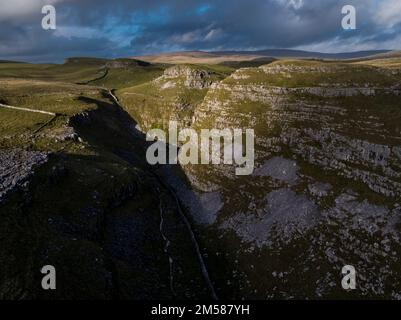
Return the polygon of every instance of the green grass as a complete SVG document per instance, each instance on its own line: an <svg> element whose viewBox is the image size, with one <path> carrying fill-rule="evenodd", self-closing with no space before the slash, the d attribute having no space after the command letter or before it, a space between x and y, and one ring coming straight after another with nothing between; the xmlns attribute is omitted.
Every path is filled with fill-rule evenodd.
<svg viewBox="0 0 401 320"><path fill-rule="evenodd" d="M76 82L84 81L88 81L99 76L102 73L98 66L76 65L68 65L34 64L6 63L0 65L0 78L36 79L36 80Z"/></svg>
<svg viewBox="0 0 401 320"><path fill-rule="evenodd" d="M144 131L153 128L158 128L167 129L169 120L177 120L182 126L187 127L191 125L193 115L196 109L202 102L208 91L207 87L203 89L189 88L184 85L185 80L183 76L174 78L159 79L128 88L121 89L117 93L122 103L127 110L139 123ZM205 70L211 73L209 80L217 82L223 79L232 73L233 69L229 67L216 65L186 65L195 70Z"/></svg>
<svg viewBox="0 0 401 320"><path fill-rule="evenodd" d="M136 67L126 68L118 68L109 70L107 76L99 80L91 81L89 84L103 87L117 89L135 86L135 85L139 85L152 80L162 75L164 70L164 68L160 66L151 66L147 67L137 66Z"/></svg>
<svg viewBox="0 0 401 320"><path fill-rule="evenodd" d="M109 88L118 88L134 86L151 80L156 77L162 75L165 65L152 65L128 59L118 59L114 60L87 58L70 58L63 64L40 64L4 63L0 64L0 78L10 78L65 82L72 83L88 84L103 86ZM121 63L127 66L118 68L112 66L113 63ZM107 69L109 70L107 76L103 78Z"/></svg>
<svg viewBox="0 0 401 320"><path fill-rule="evenodd" d="M113 210L113 214L129 214L133 212L159 218L155 181L146 174L147 167L143 155L143 141L133 139L127 129L127 123L133 125L136 119L144 130L157 127L165 128L169 120L177 120L186 126L191 125L192 117L205 100L220 103L220 108L205 110L205 117L191 126L196 129L216 128L216 126L254 128L258 142L270 138L277 138L288 129L322 129L326 124L318 118L304 119L300 116L291 118L285 105L272 109L271 103L237 98L227 89L210 90L185 87L183 77L153 81L162 74L166 66L129 65L124 67L106 69L107 60L76 58L63 65L0 64L0 101L13 105L44 110L63 114L37 133L33 133L52 117L0 108L0 147L19 147L56 152L56 157L40 170L33 180L29 216L23 215L20 207L21 199L16 196L12 205L3 210L2 230L10 244L19 238L24 239L16 244L19 262L40 248L42 239L36 232L49 236L52 243L63 244L67 253L61 261L78 250L56 234L46 229L47 219L57 217L92 228L99 223L81 214L79 209L96 205L109 209L121 190L134 185L135 199ZM247 244L242 242L233 234L223 234L220 229L206 231L199 228L200 239L209 253L208 263L223 295L240 299L244 296L258 298L273 292L278 296L282 294L276 286L299 297L315 297L315 281L320 278L320 272L337 272L328 263L323 248L317 248L315 254L323 271L314 270L305 273L300 269L290 274L291 285L272 278L271 273L277 270L291 270L291 261L298 259L309 262L308 251L311 241L321 235L329 240L337 237L338 229L320 226L288 245L277 242L275 247L246 253ZM232 78L233 66L189 66L193 68L212 71L212 80L221 81L235 92L235 85L256 85L266 89L270 86L299 87L328 85L385 87L399 84L398 76L382 71L399 67L395 61L386 65L374 61L371 65L306 61L279 61L262 68L257 67L239 71L248 76L245 80ZM288 103L307 103L317 107L330 105L345 108L345 115L334 114L329 117L330 125L335 125L335 132L349 137L392 146L399 145L401 114L401 105L399 97L381 94L374 97L357 96L353 97L327 98L304 94L285 95ZM284 185L265 177L231 177L221 167L211 166L190 166L183 168L198 184L191 186L195 189L200 185L206 189L217 186L225 205L218 217L220 222L238 212L249 212L249 202L262 203L267 193ZM281 142L275 152L270 146L256 143L257 165L274 155L297 159L301 180L293 190L303 194L312 181L329 182L333 187L333 194L318 203L324 210L333 206L335 198L349 189L358 192L362 200L367 199L372 203L393 202L373 192L363 183L343 178L339 174L311 164ZM89 110L91 121L72 124L86 143L53 141L52 135L66 124L72 115ZM78 240L76 246L83 251L83 256L97 258L101 247L88 240ZM104 88L116 88L118 97L128 114L124 114L102 94ZM378 134L357 126L354 121L372 121L383 124L383 130ZM136 157L134 166L120 157L117 152L131 150ZM270 75L262 69L280 66L293 70ZM334 289L328 295L334 297L350 297L347 293ZM366 244L373 240L361 234L355 236ZM0 258L7 260L10 255L0 251ZM32 243L33 251L24 249L28 243ZM15 235L8 231L17 229L22 233ZM103 290L95 286L94 295ZM224 254L213 257L217 250ZM234 280L233 269L239 270ZM7 265L7 274L13 272ZM89 85L76 85L77 81ZM228 279L234 286L226 285ZM32 224L29 217L36 217ZM355 164L350 164L350 168L357 168Z"/></svg>
<svg viewBox="0 0 401 320"><path fill-rule="evenodd" d="M5 139L7 137L11 137L16 135L20 135L29 132L31 132L38 128L51 118L51 116L42 114L32 113L7 109L0 107L0 135L1 139Z"/></svg>
<svg viewBox="0 0 401 320"><path fill-rule="evenodd" d="M365 65L372 66L385 69L388 69L393 70L391 69L400 70L401 68L401 59L399 58L389 58L387 59L367 60L356 63L354 64L361 65Z"/></svg>
<svg viewBox="0 0 401 320"><path fill-rule="evenodd" d="M221 63L220 64L220 65L236 69L258 67L272 62L276 60L273 58L260 58L262 59L257 59L249 61L228 61Z"/></svg>
<svg viewBox="0 0 401 320"><path fill-rule="evenodd" d="M0 147L14 147L29 146L34 149L50 151L59 150L67 146L76 149L75 145L69 142L61 143L55 141L55 137L62 133L67 125L69 117L84 111L92 110L97 108L97 103L89 103L83 100L85 98L90 98L94 101L109 101L104 96L103 89L91 86L83 86L61 82L57 82L38 80L32 80L12 79L4 80L0 79L0 102L8 105L36 110L48 111L59 115L55 118L51 115L37 113L17 110L13 110L0 107Z"/></svg>
<svg viewBox="0 0 401 320"><path fill-rule="evenodd" d="M366 65L331 62L280 60L258 68L252 68L241 72L249 78L241 80L237 80L232 78L227 78L225 83L230 84L263 84L268 86L289 87L295 87L328 86L332 85L346 87L364 87L365 85L369 87L388 87L400 82L400 77L389 73L385 73L378 67ZM281 68L275 72L274 68ZM263 71L266 70L267 74Z"/></svg>
<svg viewBox="0 0 401 320"><path fill-rule="evenodd" d="M85 106L78 100L80 96L85 96L102 98L101 89L97 87L83 86L68 83L37 80L0 80L0 99L7 104L12 106L21 107L71 115L81 112Z"/></svg>

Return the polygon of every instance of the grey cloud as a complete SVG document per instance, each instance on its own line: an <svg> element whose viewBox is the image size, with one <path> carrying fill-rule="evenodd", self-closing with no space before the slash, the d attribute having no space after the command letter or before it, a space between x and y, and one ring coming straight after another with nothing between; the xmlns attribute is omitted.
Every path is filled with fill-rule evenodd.
<svg viewBox="0 0 401 320"><path fill-rule="evenodd" d="M393 24L387 26L382 20L391 9L400 10L401 6L397 6L395 0L382 0L379 9L376 0L305 0L301 1L287 0L221 0L207 1L171 0L167 1L159 0L148 1L142 0L117 0L113 2L102 0L53 0L57 9L57 19L59 27L63 32L45 32L40 29L41 14L36 8L43 0L31 0L36 3L35 10L25 11L20 14L13 8L15 19L10 19L9 13L7 20L0 13L0 58L24 57L30 61L48 57L58 61L64 57L78 54L102 56L123 56L163 51L186 50L216 50L308 47L313 46L318 49L320 43L323 50L336 51L336 46L328 47L330 43L347 42L349 50L366 45L376 48L398 38L400 27L397 19L392 18ZM346 4L353 4L357 9L358 30L345 32L341 27L341 7ZM209 10L198 11L199 6L209 4ZM69 35L68 30L76 30Z"/></svg>

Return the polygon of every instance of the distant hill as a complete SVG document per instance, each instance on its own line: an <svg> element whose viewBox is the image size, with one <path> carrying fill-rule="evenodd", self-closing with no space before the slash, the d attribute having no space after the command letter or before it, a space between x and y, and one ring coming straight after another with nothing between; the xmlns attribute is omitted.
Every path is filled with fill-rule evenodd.
<svg viewBox="0 0 401 320"><path fill-rule="evenodd" d="M362 59L357 58L353 60L373 60L386 59L390 59L401 58L401 51L387 51L387 52L375 54L376 55L372 55L365 57Z"/></svg>
<svg viewBox="0 0 401 320"><path fill-rule="evenodd" d="M26 62L14 61L4 60L0 60L0 63L24 63Z"/></svg>
<svg viewBox="0 0 401 320"><path fill-rule="evenodd" d="M311 52L299 50L281 49L267 49L269 50L249 51L218 51L214 52L194 51L175 52L169 53L163 53L156 55L150 55L133 57L134 59L138 59L149 62L158 63L180 64L184 63L207 64L223 64L247 61L252 61L270 58L285 58L318 59L326 59L339 60L363 58L385 54L391 54L393 51L386 50L364 51L341 53L331 53Z"/></svg>
<svg viewBox="0 0 401 320"><path fill-rule="evenodd" d="M64 64L75 64L94 65L102 65L106 63L111 60L101 58L85 57L69 57L64 60Z"/></svg>
<svg viewBox="0 0 401 320"><path fill-rule="evenodd" d="M252 51L231 51L213 52L213 54L222 55L254 55L267 57L280 58L308 58L331 59L345 59L362 58L375 55L382 54L387 54L392 51L386 50L360 51L355 52L339 53L330 53L312 52L299 50L283 49L266 49L268 50Z"/></svg>
<svg viewBox="0 0 401 320"><path fill-rule="evenodd" d="M150 66L149 62L133 59L126 59L122 58L118 59L104 59L100 58L82 57L73 57L69 58L65 58L64 65L86 65L84 66L93 65L106 66L110 68L122 68L127 67L144 66L142 67Z"/></svg>
<svg viewBox="0 0 401 320"><path fill-rule="evenodd" d="M137 59L153 63L183 64L218 64L226 62L230 62L251 61L256 59L263 58L264 56L253 54L237 54L233 53L227 54L212 53L200 51L183 51L185 52L180 52L164 53L156 55L152 55L132 57L132 59Z"/></svg>

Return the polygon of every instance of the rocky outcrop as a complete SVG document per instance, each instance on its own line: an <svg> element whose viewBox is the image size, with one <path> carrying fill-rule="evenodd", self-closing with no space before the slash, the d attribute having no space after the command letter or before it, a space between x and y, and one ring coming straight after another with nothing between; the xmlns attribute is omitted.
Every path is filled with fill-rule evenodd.
<svg viewBox="0 0 401 320"><path fill-rule="evenodd" d="M257 208L251 212L246 212L238 213L223 222L220 228L232 230L241 238L246 242L260 248L272 245L272 233L274 228L280 230L280 238L284 241L290 242L296 236L306 231L315 226L319 218L319 211L317 205L312 201L303 195L298 195L289 189L283 188L271 192L266 197L262 207Z"/></svg>
<svg viewBox="0 0 401 320"><path fill-rule="evenodd" d="M310 163L334 172L338 175L344 176L350 179L363 182L366 185L373 191L381 194L387 197L401 197L401 192L400 173L394 170L393 167L401 165L396 155L389 146L377 144L362 140L354 139L341 135L329 130L297 129L291 129L287 133L283 133L281 137L283 142L289 145L293 151L306 161Z"/></svg>
<svg viewBox="0 0 401 320"><path fill-rule="evenodd" d="M336 73L346 71L348 67L344 66L323 65L319 63L313 63L313 62L309 64L299 65L292 63L285 63L283 64L279 62L274 64L261 66L259 68L269 75L286 74L296 73L305 74L315 74Z"/></svg>
<svg viewBox="0 0 401 320"><path fill-rule="evenodd" d="M184 85L189 88L201 89L208 88L212 85L213 81L210 78L211 74L209 71L197 69L187 66L183 65L179 65L166 69L163 76L166 79L178 78L183 77L184 79Z"/></svg>
<svg viewBox="0 0 401 320"><path fill-rule="evenodd" d="M110 61L105 64L105 67L111 69L120 69L134 67L140 66L142 67L146 67L152 65L149 63L144 61L131 59L125 59L123 60L114 60Z"/></svg>
<svg viewBox="0 0 401 320"><path fill-rule="evenodd" d="M309 94L318 96L323 97L341 97L366 96L373 96L377 93L374 88L349 87L342 88L322 87L312 87L294 88L290 88L276 87L270 89L273 94L285 95L290 94Z"/></svg>
<svg viewBox="0 0 401 320"><path fill-rule="evenodd" d="M201 191L204 185L213 184L219 193L223 204L217 213L213 227L220 229L212 242L230 243L230 249L218 254L234 263L230 271L234 277L227 276L227 288L236 277L241 279L239 286L245 296L278 298L305 297L310 298L335 296L342 289L337 278L343 266L352 262L360 275L360 290L365 297L396 297L401 287L400 281L389 285L398 269L400 251L401 147L401 132L399 124L389 120L392 116L391 110L399 107L399 84L379 77L364 81L360 74L369 75L369 70L361 70L343 65L301 62L265 66L260 68L241 69L225 80L212 86L194 116L193 128L197 129L214 128L239 128L255 130L255 171L251 177L235 177L233 166L189 166L184 168L194 188ZM304 288L304 282L297 279L313 277L307 294L304 290L281 291L289 283ZM256 292L254 288L262 289L260 273L266 275L264 284L269 290ZM289 255L298 261L294 266L285 267ZM380 275L378 281L371 270ZM362 72L354 78L354 72Z"/></svg>
<svg viewBox="0 0 401 320"><path fill-rule="evenodd" d="M75 131L74 128L68 125L63 125L63 126L54 130L50 133L47 133L46 136L52 138L57 142L73 141L78 142L83 142L83 141Z"/></svg>
<svg viewBox="0 0 401 320"><path fill-rule="evenodd" d="M48 159L48 154L44 152L29 151L18 149L14 149L12 150L0 150L0 203L7 194L20 187L26 186L35 169L46 162Z"/></svg>

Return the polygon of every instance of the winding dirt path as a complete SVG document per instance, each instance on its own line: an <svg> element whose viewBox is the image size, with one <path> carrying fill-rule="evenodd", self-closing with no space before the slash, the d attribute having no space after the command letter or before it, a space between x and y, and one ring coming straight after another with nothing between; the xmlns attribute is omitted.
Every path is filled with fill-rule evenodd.
<svg viewBox="0 0 401 320"><path fill-rule="evenodd" d="M12 106L7 105L3 104L0 103L0 107L10 109L21 111L36 113L44 114L54 116L52 117L56 116L56 113L54 113L46 111L34 109L25 108Z"/></svg>

